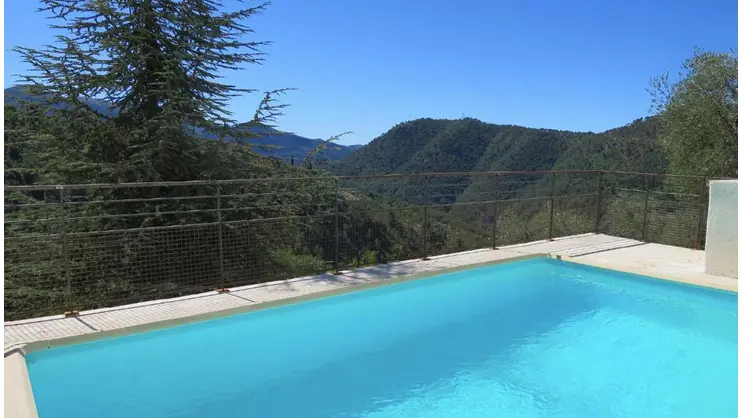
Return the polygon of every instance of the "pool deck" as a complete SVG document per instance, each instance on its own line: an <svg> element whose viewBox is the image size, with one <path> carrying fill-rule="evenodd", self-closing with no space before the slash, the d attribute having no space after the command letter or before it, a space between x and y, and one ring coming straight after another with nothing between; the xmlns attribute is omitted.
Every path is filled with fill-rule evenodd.
<svg viewBox="0 0 743 418"><path fill-rule="evenodd" d="M432 257L426 260L416 259L344 271L340 275L324 274L233 288L227 293L208 293L82 312L76 317L55 316L8 322L4 325L5 371L5 416L24 417L37 416L25 406L33 405L28 378L22 352L66 342L80 341L216 317L272 305L288 299L307 297L323 292L343 291L359 287L371 286L410 276L424 276L439 272L454 270L469 266L494 263L532 256L548 255L579 263L737 292L737 279L708 275L704 273L704 252L597 234L586 234L555 239L551 241L541 241Z"/></svg>
<svg viewBox="0 0 743 418"><path fill-rule="evenodd" d="M227 311L232 311L258 304L311 295L320 292L373 283L410 275L422 275L474 265L505 261L530 255L549 255L580 263L737 292L737 279L708 275L704 273L704 252L602 235L588 234L502 247L495 249L484 249L432 257L427 260L415 259L345 271L338 275L327 273L318 275L233 288L227 293L212 292L170 299L152 301L116 307L85 311L74 317L54 316L7 322L4 327L4 347L6 352L31 342L46 341L138 326Z"/></svg>

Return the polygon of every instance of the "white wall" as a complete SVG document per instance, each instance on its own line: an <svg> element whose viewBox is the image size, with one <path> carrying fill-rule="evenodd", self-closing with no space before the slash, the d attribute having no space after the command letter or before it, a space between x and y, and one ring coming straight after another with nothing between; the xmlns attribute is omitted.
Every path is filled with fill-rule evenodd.
<svg viewBox="0 0 743 418"><path fill-rule="evenodd" d="M734 278L738 277L737 265L738 235L737 219L738 215L737 205L738 197L738 180L716 180L709 183L709 199L705 254L705 273Z"/></svg>

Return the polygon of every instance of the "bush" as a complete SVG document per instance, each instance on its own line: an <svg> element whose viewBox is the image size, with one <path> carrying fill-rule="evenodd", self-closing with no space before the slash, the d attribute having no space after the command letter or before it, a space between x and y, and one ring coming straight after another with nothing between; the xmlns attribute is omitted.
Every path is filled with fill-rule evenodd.
<svg viewBox="0 0 743 418"><path fill-rule="evenodd" d="M289 278L310 274L321 273L329 270L328 264L322 259L318 257L310 255L302 255L296 254L288 249L279 249L272 252L271 258L278 276Z"/></svg>

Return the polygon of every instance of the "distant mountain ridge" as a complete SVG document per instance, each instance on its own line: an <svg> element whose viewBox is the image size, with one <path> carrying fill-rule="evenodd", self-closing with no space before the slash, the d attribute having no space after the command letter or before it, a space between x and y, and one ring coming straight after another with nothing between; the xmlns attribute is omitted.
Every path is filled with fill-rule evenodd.
<svg viewBox="0 0 743 418"><path fill-rule="evenodd" d="M665 153L656 142L660 127L656 117L640 118L627 125L600 133L591 133L529 128L520 126L490 124L473 118L453 119L439 119L423 118L398 124L366 145L347 145L331 144L316 157L327 162L317 165L337 175L355 175L424 172L443 172L549 170L567 169L574 170L596 169L659 172L665 171L667 164ZM297 165L312 150L326 141L312 139L266 127L250 128L263 137L249 140L257 153L289 162L293 158ZM32 101L40 100L29 95L21 85L5 89L5 104L13 104L17 98ZM106 101L92 99L89 105L103 114L116 112ZM198 136L211 140L217 140L216 134L201 131Z"/></svg>
<svg viewBox="0 0 743 418"><path fill-rule="evenodd" d="M656 142L660 127L656 117L640 118L625 126L600 133L590 133L529 128L511 125L497 125L470 118L452 120L423 118L398 124L365 146L333 165L332 170L337 175L353 175L428 172L509 171L567 169L596 169L658 172L666 169L665 155Z"/></svg>
<svg viewBox="0 0 743 418"><path fill-rule="evenodd" d="M308 153L326 141L319 139L313 139L291 133L283 132L267 126L257 128L251 130L263 135L259 138L248 140L255 152L265 156L277 158L287 162L294 158L295 163L299 164ZM364 145L343 145L332 143L316 157L320 159L339 160L349 155ZM5 104L15 105L19 100L30 102L41 102L41 98L32 96L23 86L13 86L5 89L4 94ZM86 101L97 113L112 115L117 111L107 102L102 100L95 99ZM200 131L197 136L211 140L216 140L218 136L210 132Z"/></svg>
<svg viewBox="0 0 743 418"><path fill-rule="evenodd" d="M616 170L646 172L664 172L667 166L666 154L656 141L659 130L658 118L652 117L637 120L628 125L597 134L490 124L471 118L454 120L432 119L419 119L399 124L365 146L329 167L332 174L352 176L398 173L502 171L581 170ZM364 190L418 203L427 187L437 191L434 203L444 204L501 198L534 189L552 187L541 179L538 184L517 184L511 178L508 184L486 177L455 176L423 179L414 177L385 182L369 182L356 186Z"/></svg>

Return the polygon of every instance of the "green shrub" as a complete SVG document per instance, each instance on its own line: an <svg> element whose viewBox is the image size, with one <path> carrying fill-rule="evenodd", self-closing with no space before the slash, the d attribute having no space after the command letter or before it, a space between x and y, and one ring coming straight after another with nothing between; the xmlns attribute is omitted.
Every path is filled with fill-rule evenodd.
<svg viewBox="0 0 743 418"><path fill-rule="evenodd" d="M312 255L296 254L288 249L279 249L272 252L272 261L278 276L290 278L308 274L320 273L330 270L327 262L320 258Z"/></svg>

